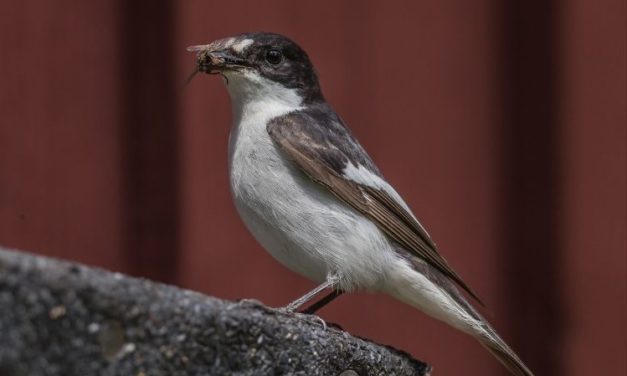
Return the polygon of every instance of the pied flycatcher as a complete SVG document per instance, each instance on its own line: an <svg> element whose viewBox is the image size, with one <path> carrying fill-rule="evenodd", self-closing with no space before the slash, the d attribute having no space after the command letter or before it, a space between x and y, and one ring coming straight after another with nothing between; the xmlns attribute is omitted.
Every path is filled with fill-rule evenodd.
<svg viewBox="0 0 627 376"><path fill-rule="evenodd" d="M358 290L376 291L388 294L474 337L515 375L528 376L533 374L458 290L458 286L479 303L477 296L443 258L429 235L400 196L385 179L372 160L324 98L312 63L303 49L286 37L271 33L247 33L187 49L197 52L197 71L222 75L231 98L234 118L229 140L229 164L230 184L237 211L250 232L267 251L288 268L320 284L317 288L285 307L290 311L296 310L326 288L348 292Z"/></svg>

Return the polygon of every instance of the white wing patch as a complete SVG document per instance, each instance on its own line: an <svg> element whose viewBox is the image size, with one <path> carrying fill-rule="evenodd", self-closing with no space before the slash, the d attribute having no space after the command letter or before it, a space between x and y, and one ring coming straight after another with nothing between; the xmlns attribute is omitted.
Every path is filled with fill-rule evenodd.
<svg viewBox="0 0 627 376"><path fill-rule="evenodd" d="M412 212L398 193L394 190L392 186L380 177L372 172L367 168L361 165L356 166L352 163L348 163L342 172L344 177L351 181L377 189L383 190L398 202L404 208L410 213Z"/></svg>
<svg viewBox="0 0 627 376"><path fill-rule="evenodd" d="M379 176L373 173L367 168L361 165L357 166L349 162L342 172L343 177L354 182L374 188L382 190L387 193L405 209L416 221L424 232L429 236L430 236L424 227L422 226L409 207L391 185Z"/></svg>

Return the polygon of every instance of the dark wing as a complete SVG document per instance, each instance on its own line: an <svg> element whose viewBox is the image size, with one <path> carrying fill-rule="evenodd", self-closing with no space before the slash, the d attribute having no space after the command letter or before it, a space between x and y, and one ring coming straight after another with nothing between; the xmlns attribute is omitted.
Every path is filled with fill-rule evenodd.
<svg viewBox="0 0 627 376"><path fill-rule="evenodd" d="M336 196L370 219L391 238L397 242L405 249L434 267L454 281L480 303L484 304L448 264L438 251L434 243L422 227L409 212L384 190L351 181L342 176L342 171L348 163L361 164L378 175L378 171L365 152L338 119L330 119L304 112L295 112L273 119L268 123L267 131L276 144L314 181L329 189Z"/></svg>

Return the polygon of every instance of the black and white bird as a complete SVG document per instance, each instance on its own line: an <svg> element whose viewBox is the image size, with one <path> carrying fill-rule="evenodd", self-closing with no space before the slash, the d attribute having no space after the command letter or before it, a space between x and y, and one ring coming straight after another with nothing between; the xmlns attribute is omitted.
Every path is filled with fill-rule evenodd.
<svg viewBox="0 0 627 376"><path fill-rule="evenodd" d="M197 71L223 75L232 102L233 122L229 140L229 171L232 194L238 212L250 232L267 251L285 266L319 284L317 288L287 306L286 310L296 310L326 288L344 292L363 290L386 293L474 337L515 375L532 375L532 373L458 290L457 286L479 302L477 296L443 258L429 235L400 196L385 179L369 156L336 113L323 97L316 73L308 56L296 43L281 35L270 33L247 33L187 49L197 52Z"/></svg>

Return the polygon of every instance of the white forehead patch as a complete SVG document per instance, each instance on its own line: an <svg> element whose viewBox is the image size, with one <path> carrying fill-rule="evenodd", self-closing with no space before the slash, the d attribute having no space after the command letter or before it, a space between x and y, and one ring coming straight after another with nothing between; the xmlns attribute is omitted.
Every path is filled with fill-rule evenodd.
<svg viewBox="0 0 627 376"><path fill-rule="evenodd" d="M251 39L247 38L240 41L231 45L231 48L235 51L239 53L243 52L246 48L250 46L254 42L253 39Z"/></svg>
<svg viewBox="0 0 627 376"><path fill-rule="evenodd" d="M228 48L232 46L235 41L235 38L231 38L233 37L225 39L223 41L222 47L224 48Z"/></svg>

